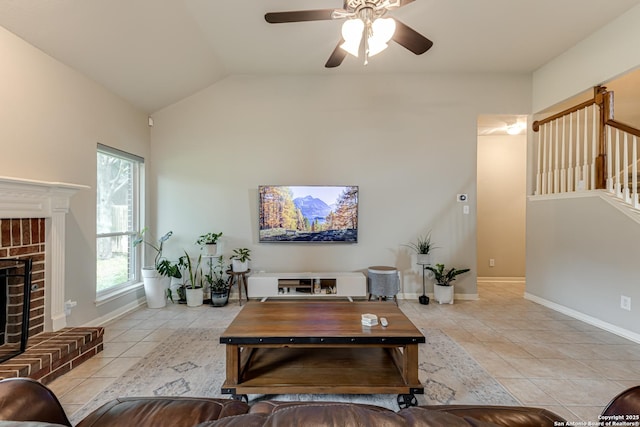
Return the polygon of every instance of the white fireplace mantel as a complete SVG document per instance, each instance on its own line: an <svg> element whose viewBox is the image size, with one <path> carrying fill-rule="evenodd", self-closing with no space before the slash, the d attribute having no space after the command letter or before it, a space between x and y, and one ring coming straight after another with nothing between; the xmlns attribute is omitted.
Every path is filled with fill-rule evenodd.
<svg viewBox="0 0 640 427"><path fill-rule="evenodd" d="M90 188L84 185L56 182L49 182L6 177L0 177L0 218L46 218L45 263L45 280L49 283L45 287L45 313L51 322L51 328L55 331L66 327L65 300L65 245L66 241L65 224L65 216L69 211L70 199L77 191Z"/></svg>

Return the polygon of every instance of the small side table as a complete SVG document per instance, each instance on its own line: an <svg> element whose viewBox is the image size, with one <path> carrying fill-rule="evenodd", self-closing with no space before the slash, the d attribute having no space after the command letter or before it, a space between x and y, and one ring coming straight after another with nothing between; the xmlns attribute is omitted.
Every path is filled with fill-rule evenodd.
<svg viewBox="0 0 640 427"><path fill-rule="evenodd" d="M239 306L242 302L242 289L243 285L247 296L247 302L248 300L247 280L246 275L250 273L250 269L242 272L236 272L232 270L227 270L226 273L229 277L228 281L229 293L233 285L237 283L239 291Z"/></svg>

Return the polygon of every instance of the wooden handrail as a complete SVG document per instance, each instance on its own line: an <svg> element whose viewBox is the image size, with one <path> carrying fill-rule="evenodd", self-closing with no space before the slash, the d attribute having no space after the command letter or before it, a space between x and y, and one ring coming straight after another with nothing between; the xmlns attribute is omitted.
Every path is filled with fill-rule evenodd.
<svg viewBox="0 0 640 427"><path fill-rule="evenodd" d="M607 125L615 128L627 133L640 137L640 130L630 126L614 120L608 120L604 123Z"/></svg>
<svg viewBox="0 0 640 427"><path fill-rule="evenodd" d="M555 125L556 139L559 138L558 127L563 125L561 143L561 161L564 166L565 159L565 141L564 118L574 113L584 110L584 129L581 142L583 146L584 162L579 164L577 158L575 169L569 160L569 169L577 170L575 180L580 174L582 180L592 179L590 188L601 189L607 188L607 168L612 168L618 170L620 161L617 145L613 154L616 164L615 168L611 163L607 164L607 126L630 135L640 138L640 130L632 126L616 121L614 117L614 99L613 92L608 92L605 86L595 86L593 90L593 98L587 100L553 115L533 122L532 126L533 132L539 132L542 126L564 119ZM541 167L538 163L538 188L542 188L543 193L548 192L558 192L558 182L564 185L566 170L558 169L559 142L552 139L549 147L555 147L555 159L553 159L554 154L549 152L548 157L549 165ZM587 130L587 109L593 105L593 111L591 148L587 145L589 141L589 134ZM539 138L538 143L538 152L540 157L547 159L547 152L540 156L541 144ZM588 164L587 154L589 150L594 163ZM637 157L637 145L633 145L633 157ZM628 152L624 152L625 172ZM555 168L552 172L550 164L555 160ZM569 127L569 144L571 144L571 126ZM627 149L627 141L625 137L623 150ZM634 198L638 197L634 184ZM580 145L576 145L576 152L580 151ZM569 145L568 152L571 157L571 145ZM634 159L632 163L635 167L637 159ZM580 122L578 116L575 122ZM554 188L550 188L553 182ZM577 138L574 143L578 144ZM547 137L553 138L551 134ZM624 183L627 192L629 191ZM638 203L634 202L637 207Z"/></svg>
<svg viewBox="0 0 640 427"><path fill-rule="evenodd" d="M600 123L604 123L609 120L613 121L613 93L606 90L606 87L600 86L593 87L593 96L592 98L544 119L534 121L532 125L532 131L538 132L541 126L594 105L598 106L600 110L600 115L599 119ZM605 162L606 158L604 126L601 125L597 136L598 142L598 152L595 158L595 187L600 189L605 188L606 182L605 176L606 174L606 166Z"/></svg>
<svg viewBox="0 0 640 427"><path fill-rule="evenodd" d="M604 86L596 86L594 89L594 94L592 99L583 102L544 119L535 121L533 122L532 126L533 132L538 132L541 125L551 122L562 117L578 111L597 103L601 108L605 99L605 95L610 94L612 97L612 92L608 92ZM610 113L610 118L613 118L613 110ZM611 101L611 109L613 103Z"/></svg>
<svg viewBox="0 0 640 427"><path fill-rule="evenodd" d="M551 122L557 119L567 115L583 109L596 103L595 99L591 99L584 102L573 107L567 109L563 111L541 120L537 120L532 123L532 128L534 132L538 132L541 125Z"/></svg>

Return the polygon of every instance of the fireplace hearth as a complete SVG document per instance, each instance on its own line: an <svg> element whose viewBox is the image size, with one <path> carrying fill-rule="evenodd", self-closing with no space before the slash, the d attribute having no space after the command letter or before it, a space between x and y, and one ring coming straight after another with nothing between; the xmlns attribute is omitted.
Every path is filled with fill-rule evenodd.
<svg viewBox="0 0 640 427"><path fill-rule="evenodd" d="M25 297L18 303L16 297L7 295L9 306L23 304L26 299L30 305L27 310L21 310L17 317L27 312L29 316L26 348L24 352L0 362L0 378L23 376L39 380L45 384L76 367L102 350L103 327L67 327L67 313L65 309L65 265L66 245L65 218L70 210L70 199L76 192L90 188L84 185L56 182L50 182L0 176L0 258L7 258L31 261L30 286L21 281ZM0 285L15 280L9 275L24 273L21 266L10 265L0 270ZM5 341L13 340L15 326L7 327L10 333L5 334ZM20 348L23 344L24 333L13 346Z"/></svg>

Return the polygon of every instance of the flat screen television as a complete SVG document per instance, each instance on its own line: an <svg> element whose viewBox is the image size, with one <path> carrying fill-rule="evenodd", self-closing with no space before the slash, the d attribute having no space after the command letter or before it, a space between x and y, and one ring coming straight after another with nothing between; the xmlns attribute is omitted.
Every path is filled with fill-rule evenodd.
<svg viewBox="0 0 640 427"><path fill-rule="evenodd" d="M259 199L259 242L302 242L325 243L357 243L358 231L358 186L320 185L304 186L262 185L258 187Z"/></svg>

